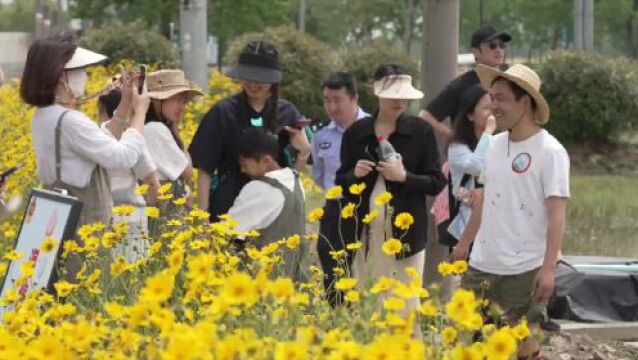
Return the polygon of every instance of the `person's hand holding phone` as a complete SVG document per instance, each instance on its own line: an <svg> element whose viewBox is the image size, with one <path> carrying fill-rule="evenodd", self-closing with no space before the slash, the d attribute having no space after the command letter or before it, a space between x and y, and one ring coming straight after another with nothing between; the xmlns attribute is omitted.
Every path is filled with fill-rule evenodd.
<svg viewBox="0 0 638 360"><path fill-rule="evenodd" d="M297 124L304 120L299 120L295 125L291 126L285 126L284 128L290 135L290 143L293 148L299 153L298 156L302 158L306 158L310 155L311 149L310 143L308 139L304 127L306 126L297 127Z"/></svg>
<svg viewBox="0 0 638 360"><path fill-rule="evenodd" d="M357 178L361 178L366 176L371 172L373 171L376 165L373 161L365 159L360 159L362 160L358 160L355 166L354 171L354 176Z"/></svg>
<svg viewBox="0 0 638 360"><path fill-rule="evenodd" d="M143 133L144 124L147 112L150 104L150 100L146 86L145 79L145 71L136 74L135 81L131 84L133 116L131 122L131 126Z"/></svg>

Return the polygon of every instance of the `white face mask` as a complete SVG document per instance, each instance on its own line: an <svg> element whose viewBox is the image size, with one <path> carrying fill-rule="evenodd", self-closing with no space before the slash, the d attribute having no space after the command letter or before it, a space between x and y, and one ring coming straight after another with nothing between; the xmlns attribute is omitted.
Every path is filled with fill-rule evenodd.
<svg viewBox="0 0 638 360"><path fill-rule="evenodd" d="M67 78L67 82L69 89L72 93L75 98L82 97L85 93L85 89L88 78L88 75L85 69L73 69L75 70L70 70L66 72Z"/></svg>

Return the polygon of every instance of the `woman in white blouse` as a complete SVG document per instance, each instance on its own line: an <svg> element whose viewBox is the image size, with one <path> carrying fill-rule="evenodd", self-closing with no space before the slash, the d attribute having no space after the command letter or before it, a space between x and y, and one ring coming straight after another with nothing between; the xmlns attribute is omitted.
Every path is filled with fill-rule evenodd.
<svg viewBox="0 0 638 360"><path fill-rule="evenodd" d="M83 204L80 220L80 225L98 222L108 223L111 214L112 200L108 176L105 169L128 169L135 165L142 152L144 142L143 131L144 118L149 102L147 94L138 95L135 91L129 92L132 98L121 101L118 112L124 118L112 123L113 131L122 133L119 141L103 132L97 124L77 109L85 90L87 75L85 68L103 62L107 57L79 47L69 37L57 37L36 40L29 49L20 87L21 98L27 103L37 107L32 119L32 139L36 155L38 179L47 187L65 189L69 194L78 198ZM73 280L83 261L79 258L67 259L67 279ZM122 87L133 87L135 82L130 75L124 75L122 82Z"/></svg>
<svg viewBox="0 0 638 360"><path fill-rule="evenodd" d="M179 135L179 123L184 114L186 104L196 96L203 94L199 91L194 89L185 77L182 70L161 70L148 74L147 83L151 105L146 116L146 122L144 136L150 152L151 157L156 166L159 180L163 182L173 182L174 193L176 197L188 196L184 183L191 179L193 174L193 169L190 158L184 150L184 145Z"/></svg>
<svg viewBox="0 0 638 360"><path fill-rule="evenodd" d="M463 94L460 101L459 111L455 120L452 140L448 150L448 160L450 169L452 194L460 203L458 214L451 222L447 232L459 239L466 226L471 214L471 208L469 204L471 192L477 185L476 181L483 170L485 163L484 155L490 144L492 135L496 129L496 122L491 113L491 100L489 94L481 85L477 84L467 89Z"/></svg>

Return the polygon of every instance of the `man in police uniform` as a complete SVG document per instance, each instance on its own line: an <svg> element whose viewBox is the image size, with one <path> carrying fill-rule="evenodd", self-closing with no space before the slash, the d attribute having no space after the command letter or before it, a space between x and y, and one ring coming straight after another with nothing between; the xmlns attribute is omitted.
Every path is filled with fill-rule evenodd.
<svg viewBox="0 0 638 360"><path fill-rule="evenodd" d="M357 120L369 116L358 105L358 95L356 81L352 74L345 72L334 72L322 84L324 107L329 119L321 129L317 131L312 141L311 151L313 162L312 174L314 181L325 190L334 186L335 174L340 165L340 148L343 134L348 127ZM340 298L334 290L333 285L335 280L334 269L338 264L330 255L331 251L343 249L343 242L339 237L338 227L339 215L339 206L337 200L327 200L325 207L325 213L320 225L320 233L323 235L319 241L317 247L318 254L325 274L324 285L328 300L333 306L337 304ZM349 254L348 263L352 260Z"/></svg>

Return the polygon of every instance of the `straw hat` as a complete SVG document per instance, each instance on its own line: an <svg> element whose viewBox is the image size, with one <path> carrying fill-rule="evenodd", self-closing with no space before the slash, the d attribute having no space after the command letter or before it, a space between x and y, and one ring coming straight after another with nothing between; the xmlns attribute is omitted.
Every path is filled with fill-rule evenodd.
<svg viewBox="0 0 638 360"><path fill-rule="evenodd" d="M150 99L164 100L178 94L186 92L191 98L196 96L203 95L202 92L194 88L186 78L182 70L167 69L149 73L146 78L146 83Z"/></svg>
<svg viewBox="0 0 638 360"><path fill-rule="evenodd" d="M498 70L481 64L476 67L476 71L483 86L488 90L496 78L502 77L511 81L519 86L530 96L536 101L536 109L535 120L537 124L541 125L546 124L549 120L550 111L548 103L540 92L541 80L537 73L525 65L517 64L511 67L504 72Z"/></svg>
<svg viewBox="0 0 638 360"><path fill-rule="evenodd" d="M374 82L373 86L375 95L380 98L395 99L401 99L410 100L423 98L423 93L412 86L412 77L409 75L390 75Z"/></svg>
<svg viewBox="0 0 638 360"><path fill-rule="evenodd" d="M78 69L101 63L109 59L104 55L79 47L77 47L74 53L69 61L65 64L64 69L67 70Z"/></svg>

